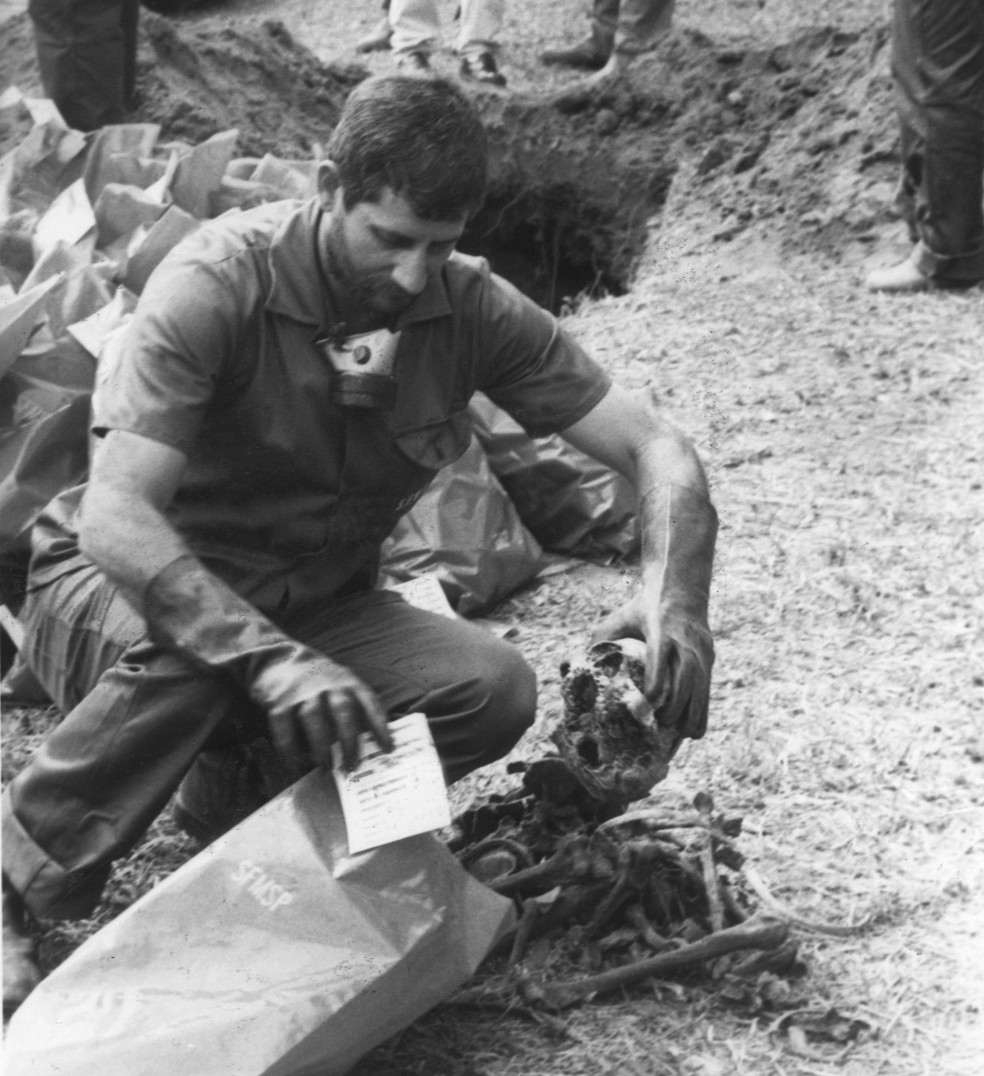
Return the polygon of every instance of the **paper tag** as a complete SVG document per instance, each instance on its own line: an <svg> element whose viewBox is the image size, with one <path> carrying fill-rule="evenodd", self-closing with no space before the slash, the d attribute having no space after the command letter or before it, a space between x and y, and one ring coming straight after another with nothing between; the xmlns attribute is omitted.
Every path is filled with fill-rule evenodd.
<svg viewBox="0 0 984 1076"><path fill-rule="evenodd" d="M368 732L359 736L360 760L357 769L350 774L342 771L340 744L333 745L334 775L346 825L350 855L407 837L449 826L451 819L443 772L426 717L417 712L388 724L395 743L392 753L385 753Z"/></svg>

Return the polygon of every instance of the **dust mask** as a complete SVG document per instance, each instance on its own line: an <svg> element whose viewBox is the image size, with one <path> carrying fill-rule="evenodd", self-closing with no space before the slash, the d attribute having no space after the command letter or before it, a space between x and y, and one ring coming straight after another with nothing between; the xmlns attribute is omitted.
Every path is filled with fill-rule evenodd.
<svg viewBox="0 0 984 1076"><path fill-rule="evenodd" d="M392 409L396 399L397 380L392 376L400 333L383 328L371 332L356 334L343 338L317 337L314 343L331 362L332 372L329 390L329 399L334 405L379 410Z"/></svg>

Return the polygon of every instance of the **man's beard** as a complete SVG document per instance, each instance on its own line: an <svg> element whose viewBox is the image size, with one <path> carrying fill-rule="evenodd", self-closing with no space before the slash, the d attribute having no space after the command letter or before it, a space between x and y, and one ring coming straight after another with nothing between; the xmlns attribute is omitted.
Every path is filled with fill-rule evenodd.
<svg viewBox="0 0 984 1076"><path fill-rule="evenodd" d="M382 273L362 276L353 271L345 258L339 255L334 245L339 241L331 236L325 246L325 260L327 273L346 303L355 306L361 313L381 315L390 318L400 314L410 306L415 297L395 283Z"/></svg>

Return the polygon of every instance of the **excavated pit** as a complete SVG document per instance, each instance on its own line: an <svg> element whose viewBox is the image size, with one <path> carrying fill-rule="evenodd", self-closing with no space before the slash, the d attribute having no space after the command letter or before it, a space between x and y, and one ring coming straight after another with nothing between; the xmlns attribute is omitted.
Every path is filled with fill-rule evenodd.
<svg viewBox="0 0 984 1076"><path fill-rule="evenodd" d="M492 141L491 187L487 203L467 230L462 249L488 257L494 268L546 307L559 312L579 297L624 293L630 286L638 259L676 179L674 207L708 242L727 241L744 231L758 229L783 250L836 253L850 240L869 241L892 219L891 192L897 170L897 133L887 101L890 90L885 31L850 34L820 27L776 48L724 45L693 31L673 32L632 80L601 94L562 103L519 93L474 92ZM361 64L323 63L276 21L233 25L229 20L175 21L145 10L141 18L136 121L160 123L163 137L197 144L220 130L238 129L240 155L309 159L321 153L350 89L370 73ZM40 93L30 24L25 13L5 22L0 66L25 93ZM0 113L0 154L27 134L9 112Z"/></svg>
<svg viewBox="0 0 984 1076"><path fill-rule="evenodd" d="M519 95L505 98L486 94L476 98L486 123L492 146L490 188L485 205L471 222L460 246L465 252L483 254L495 270L548 309L558 313L579 299L626 293L652 221L664 205L677 164L660 139L652 141L643 154L627 152L625 138L618 137L619 118L609 109L598 115L572 115Z"/></svg>
<svg viewBox="0 0 984 1076"><path fill-rule="evenodd" d="M486 256L495 272L505 277L547 309L557 312L580 296L592 298L602 294L624 295L627 283L626 274L613 264L609 254L583 226L580 217L587 211L578 203L576 190L543 193L537 196L524 189L505 188L490 198L470 224L459 246L462 252Z"/></svg>
<svg viewBox="0 0 984 1076"><path fill-rule="evenodd" d="M459 246L463 252L485 256L494 270L544 307L558 314L585 298L624 294L628 289L634 262L644 242L645 233L619 205L596 199L590 191L584 193L573 180L546 190L534 187L530 181L520 178L510 183L495 184L481 211L471 221ZM535 175L536 161L531 170Z"/></svg>

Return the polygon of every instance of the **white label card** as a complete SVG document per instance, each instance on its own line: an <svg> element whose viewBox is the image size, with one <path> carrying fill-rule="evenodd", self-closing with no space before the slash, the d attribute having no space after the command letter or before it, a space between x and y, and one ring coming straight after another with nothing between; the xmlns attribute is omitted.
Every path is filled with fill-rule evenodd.
<svg viewBox="0 0 984 1076"><path fill-rule="evenodd" d="M440 582L436 575L426 574L411 579L402 583L389 585L385 588L400 593L406 602L418 608L454 619L459 619L451 606Z"/></svg>
<svg viewBox="0 0 984 1076"><path fill-rule="evenodd" d="M334 775L345 819L350 855L410 836L443 828L451 824L450 809L442 769L426 717L418 712L389 723L395 746L391 753L385 753L367 732L359 735L360 761L355 771L346 774L342 769L340 744L333 745Z"/></svg>

